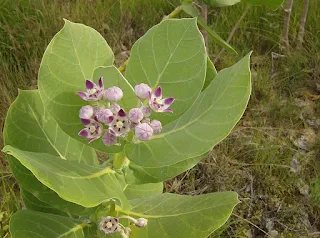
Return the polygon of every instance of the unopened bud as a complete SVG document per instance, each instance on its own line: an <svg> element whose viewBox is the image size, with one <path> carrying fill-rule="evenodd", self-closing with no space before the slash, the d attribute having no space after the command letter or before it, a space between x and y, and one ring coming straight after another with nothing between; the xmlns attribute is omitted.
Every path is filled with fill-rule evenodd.
<svg viewBox="0 0 320 238"><path fill-rule="evenodd" d="M160 133L162 129L162 125L160 121L156 120L152 120L150 124L151 128L152 128L154 133L156 134Z"/></svg>
<svg viewBox="0 0 320 238"><path fill-rule="evenodd" d="M114 86L110 88L106 90L105 89L105 94L104 94L106 99L108 99L110 101L114 102L118 101L123 97L123 93L121 89L118 87Z"/></svg>
<svg viewBox="0 0 320 238"><path fill-rule="evenodd" d="M143 114L142 110L139 108L134 108L130 110L129 113L129 118L132 122L137 123L139 123L143 118L144 117Z"/></svg>
<svg viewBox="0 0 320 238"><path fill-rule="evenodd" d="M138 98L143 99L143 100L148 98L148 94L151 93L151 88L146 84L142 83L140 84L135 86L135 91L136 95Z"/></svg>
<svg viewBox="0 0 320 238"><path fill-rule="evenodd" d="M87 105L88 106L84 106L80 109L79 113L79 117L83 119L89 119L93 116L94 110L91 106Z"/></svg>

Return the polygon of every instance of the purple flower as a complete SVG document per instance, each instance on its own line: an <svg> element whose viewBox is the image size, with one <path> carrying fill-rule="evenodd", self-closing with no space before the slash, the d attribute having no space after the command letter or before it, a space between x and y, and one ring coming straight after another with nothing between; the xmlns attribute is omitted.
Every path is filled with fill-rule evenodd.
<svg viewBox="0 0 320 238"><path fill-rule="evenodd" d="M139 108L134 108L130 110L129 113L129 118L132 122L137 123L138 123L142 120L144 116L142 110Z"/></svg>
<svg viewBox="0 0 320 238"><path fill-rule="evenodd" d="M137 97L143 100L148 98L148 94L151 93L151 88L146 84L142 83L140 84L135 86L135 92Z"/></svg>
<svg viewBox="0 0 320 238"><path fill-rule="evenodd" d="M144 117L146 118L150 116L152 111L150 108L151 107L145 106L141 106L140 108L143 113Z"/></svg>
<svg viewBox="0 0 320 238"><path fill-rule="evenodd" d="M156 134L160 133L162 129L162 125L160 121L156 120L152 120L150 124L151 128L152 128L154 133Z"/></svg>
<svg viewBox="0 0 320 238"><path fill-rule="evenodd" d="M100 122L104 124L110 124L113 120L113 114L111 110L109 109L102 109L98 110L95 114L95 119Z"/></svg>
<svg viewBox="0 0 320 238"><path fill-rule="evenodd" d="M172 103L173 103L175 99L171 97L163 99L162 98L162 90L160 86L154 91L155 92L149 93L149 105L151 109L157 112L172 112L174 111L170 108L169 108Z"/></svg>
<svg viewBox="0 0 320 238"><path fill-rule="evenodd" d="M135 134L136 138L144 141L149 140L153 133L153 129L146 123L144 123L137 125L135 128Z"/></svg>
<svg viewBox="0 0 320 238"><path fill-rule="evenodd" d="M105 91L104 95L105 99L106 99L113 102L119 101L123 96L123 92L122 91L119 87L114 86L106 90Z"/></svg>
<svg viewBox="0 0 320 238"><path fill-rule="evenodd" d="M102 138L103 143L107 146L110 146L116 144L117 140L117 139L114 132L111 130L110 130L106 132Z"/></svg>
<svg viewBox="0 0 320 238"><path fill-rule="evenodd" d="M106 234L109 234L120 231L119 230L119 219L114 217L108 216L107 217L103 217L99 224L99 228Z"/></svg>
<svg viewBox="0 0 320 238"><path fill-rule="evenodd" d="M126 134L130 129L130 122L124 110L122 109L121 108L115 116L111 124L110 125L110 129L114 132L115 136L121 136Z"/></svg>
<svg viewBox="0 0 320 238"><path fill-rule="evenodd" d="M78 135L88 139L89 144L90 143L94 140L99 139L101 136L103 131L103 127L100 123L93 119L84 119L82 118L81 120L83 124L84 124L86 128L82 129L78 134Z"/></svg>
<svg viewBox="0 0 320 238"><path fill-rule="evenodd" d="M109 108L112 112L113 114L117 114L118 112L121 108L118 104L114 103L112 104L111 104Z"/></svg>
<svg viewBox="0 0 320 238"><path fill-rule="evenodd" d="M94 110L91 106L87 105L88 106L84 106L80 109L79 113L79 117L84 119L88 119L92 118L93 114L94 114Z"/></svg>
<svg viewBox="0 0 320 238"><path fill-rule="evenodd" d="M103 96L104 88L103 82L103 78L101 76L98 81L98 87L95 83L90 80L86 80L86 92L76 92L83 100L88 101L96 101L100 100Z"/></svg>

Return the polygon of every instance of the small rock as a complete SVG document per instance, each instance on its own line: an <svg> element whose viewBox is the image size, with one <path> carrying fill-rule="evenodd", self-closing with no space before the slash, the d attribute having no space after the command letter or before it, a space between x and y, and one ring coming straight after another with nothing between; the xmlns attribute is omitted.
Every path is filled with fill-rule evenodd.
<svg viewBox="0 0 320 238"><path fill-rule="evenodd" d="M273 230L274 224L274 222L272 220L268 220L266 224L266 227L268 231L269 231Z"/></svg>
<svg viewBox="0 0 320 238"><path fill-rule="evenodd" d="M299 160L298 161L297 156L293 156L295 157L293 158L290 164L291 166L290 171L296 173L300 173L301 169L301 166Z"/></svg>
<svg viewBox="0 0 320 238"><path fill-rule="evenodd" d="M268 234L272 237L277 237L279 234L280 233L276 230L271 230Z"/></svg>
<svg viewBox="0 0 320 238"><path fill-rule="evenodd" d="M305 183L304 183L302 179L299 179L298 183L298 187L300 194L307 196L309 196L310 190L309 186Z"/></svg>

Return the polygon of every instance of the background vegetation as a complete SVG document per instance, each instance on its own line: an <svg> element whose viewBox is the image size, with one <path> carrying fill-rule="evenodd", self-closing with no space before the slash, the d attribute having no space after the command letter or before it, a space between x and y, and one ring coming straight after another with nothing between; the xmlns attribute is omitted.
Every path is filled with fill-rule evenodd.
<svg viewBox="0 0 320 238"><path fill-rule="evenodd" d="M320 237L320 181L317 188L315 180L320 174L320 141L319 137L320 119L320 1L311 0L306 26L305 42L299 51L295 50L295 40L297 36L303 1L296 0L291 17L290 37L291 49L289 54L283 55L280 43L284 12L281 8L276 11L261 7L251 7L230 43L240 54L224 53L216 65L218 70L231 65L253 48L252 62L253 90L249 106L243 118L229 137L213 149L209 157L194 168L166 183L165 191L183 194L198 194L216 191L234 190L238 192L242 201L227 224L216 232L212 237L265 237L269 236L288 237ZM89 0L85 1L45 0L0 0L0 125L3 125L7 109L17 95L17 89L37 89L37 74L42 55L51 38L63 25L62 17L88 25L98 30L107 40L116 55L116 64L119 65L129 57L129 51L133 43L152 26L159 22L179 4L179 0ZM8 224L10 215L23 206L19 193L19 188L2 153L0 155L0 237L9 237ZM232 7L209 9L208 22L225 40L247 6L241 3ZM221 49L209 38L210 56L213 60ZM0 135L0 148L4 145Z"/></svg>

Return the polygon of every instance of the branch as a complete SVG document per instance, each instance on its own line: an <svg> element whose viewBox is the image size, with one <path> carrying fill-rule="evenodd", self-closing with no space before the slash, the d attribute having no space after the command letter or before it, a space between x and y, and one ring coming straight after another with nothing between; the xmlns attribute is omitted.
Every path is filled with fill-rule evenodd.
<svg viewBox="0 0 320 238"><path fill-rule="evenodd" d="M297 50L301 49L303 41L305 29L305 25L308 12L309 4L309 0L304 0L304 6L300 21L299 31L297 40L297 44L296 48Z"/></svg>
<svg viewBox="0 0 320 238"><path fill-rule="evenodd" d="M284 18L284 24L282 36L282 44L284 48L284 50L288 52L290 47L288 35L290 24L290 18L293 4L293 0L287 0L287 8L283 10L285 11Z"/></svg>

